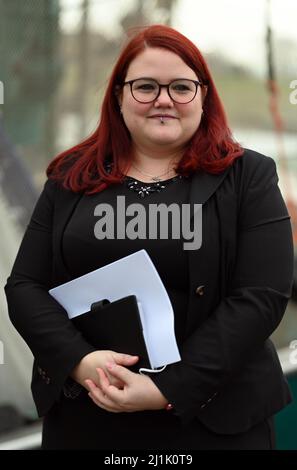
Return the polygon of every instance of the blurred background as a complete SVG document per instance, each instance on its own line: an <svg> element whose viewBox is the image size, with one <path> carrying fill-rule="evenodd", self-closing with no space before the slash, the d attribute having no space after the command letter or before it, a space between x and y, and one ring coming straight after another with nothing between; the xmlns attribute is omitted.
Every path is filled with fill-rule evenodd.
<svg viewBox="0 0 297 470"><path fill-rule="evenodd" d="M191 39L205 55L224 105L235 137L243 145L275 158L278 169L281 189L290 212L297 256L297 26L297 1L290 0L129 0L0 0L0 268L0 448L38 448L40 441L40 425L30 393L32 357L28 348L10 324L3 289L33 207L45 181L45 167L55 155L80 141L92 132L98 124L101 100L112 68L130 27L158 23L171 25ZM277 347L281 361L296 400L276 417L278 449L297 449L297 287L295 262L295 286L284 319L272 338Z"/></svg>

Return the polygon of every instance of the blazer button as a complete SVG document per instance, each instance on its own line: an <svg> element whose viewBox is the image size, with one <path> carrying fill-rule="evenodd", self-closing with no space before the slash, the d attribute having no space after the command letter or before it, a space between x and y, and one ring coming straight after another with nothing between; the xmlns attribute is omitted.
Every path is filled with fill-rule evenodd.
<svg viewBox="0 0 297 470"><path fill-rule="evenodd" d="M45 378L45 382L48 386L49 385L51 381L49 377L47 377Z"/></svg>
<svg viewBox="0 0 297 470"><path fill-rule="evenodd" d="M200 296L204 295L204 287L206 286L202 285L200 286L198 286L195 291L196 294Z"/></svg>

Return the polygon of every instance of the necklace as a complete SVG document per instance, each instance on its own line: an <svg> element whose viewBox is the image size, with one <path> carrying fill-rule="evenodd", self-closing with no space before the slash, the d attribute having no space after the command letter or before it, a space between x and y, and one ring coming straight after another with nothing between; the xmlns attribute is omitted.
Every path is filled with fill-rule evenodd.
<svg viewBox="0 0 297 470"><path fill-rule="evenodd" d="M170 184L174 182L179 181L183 178L182 175L177 175L172 178L164 181L159 182L146 183L139 181L132 177L128 176L125 177L125 181L128 188L132 191L137 193L140 198L143 198L155 192L159 193L163 190Z"/></svg>
<svg viewBox="0 0 297 470"><path fill-rule="evenodd" d="M181 181L184 177L181 175L177 175L170 179L161 181L155 181L151 183L147 183L139 181L134 178L130 176L126 175L124 181L129 189L130 190L137 193L140 198L143 198L153 193L159 193L165 189L168 185L174 182ZM112 169L112 162L106 162L105 167L107 172L110 173ZM158 177L163 176L162 174ZM168 172L164 173L165 174ZM148 175L151 176L153 175Z"/></svg>
<svg viewBox="0 0 297 470"><path fill-rule="evenodd" d="M172 172L172 168L163 173L156 176L152 175L148 173L144 172L138 168L132 163L132 166L140 173L145 176L149 176L152 180L152 181L156 182L160 182L161 180L160 178L163 176L167 175L171 170Z"/></svg>

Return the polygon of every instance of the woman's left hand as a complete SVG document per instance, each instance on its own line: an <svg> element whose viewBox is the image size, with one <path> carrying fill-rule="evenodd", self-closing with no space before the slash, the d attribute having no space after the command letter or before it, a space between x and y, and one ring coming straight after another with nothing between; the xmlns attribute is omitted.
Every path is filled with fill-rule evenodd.
<svg viewBox="0 0 297 470"><path fill-rule="evenodd" d="M165 408L168 401L153 382L148 376L135 373L124 367L116 364L107 365L109 373L123 382L124 386L120 389L110 384L106 375L101 368L97 368L101 387L97 387L92 380L88 379L85 382L90 391L89 394L90 397L96 405L108 411L116 413L121 412L132 412L146 410L156 410Z"/></svg>

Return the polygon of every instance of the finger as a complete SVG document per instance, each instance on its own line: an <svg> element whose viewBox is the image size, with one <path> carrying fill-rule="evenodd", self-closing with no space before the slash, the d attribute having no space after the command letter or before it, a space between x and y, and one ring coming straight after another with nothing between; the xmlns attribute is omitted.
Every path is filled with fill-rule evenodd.
<svg viewBox="0 0 297 470"><path fill-rule="evenodd" d="M120 381L117 380L112 377L108 377L102 369L101 369L107 378L108 382L111 384L112 384L121 389L124 387L124 384ZM101 387L100 378L100 374L99 377L99 383L97 384L93 381L90 379L86 379L85 381L86 386L87 384L87 388L90 392L94 387L98 387L98 385ZM114 380L115 383L113 383L109 380Z"/></svg>
<svg viewBox="0 0 297 470"><path fill-rule="evenodd" d="M130 371L124 367L111 363L107 363L107 367L110 373L114 376L121 380L128 385L131 381L131 374L135 375ZM116 402L120 403L123 398L123 390L119 390L119 389L112 385L109 385L109 386L105 388L105 393L108 394L109 398L110 398Z"/></svg>
<svg viewBox="0 0 297 470"><path fill-rule="evenodd" d="M121 381L117 379L111 378L109 378L110 382L110 385L114 385L116 387L121 390L123 390L125 386L124 382Z"/></svg>
<svg viewBox="0 0 297 470"><path fill-rule="evenodd" d="M123 364L132 364L136 363L139 359L139 357L137 356L133 356L128 354L118 353L117 352L116 358L118 363Z"/></svg>
<svg viewBox="0 0 297 470"><path fill-rule="evenodd" d="M99 382L101 385L101 379L100 381L101 376L98 371L98 369L100 369L105 377L106 381L109 385L113 385L122 390L125 384L122 381L115 378L103 369L101 368L97 368L97 372L99 376Z"/></svg>
<svg viewBox="0 0 297 470"><path fill-rule="evenodd" d="M96 388L97 388L95 383L90 379L87 379L84 381L86 385L88 390L91 391Z"/></svg>
<svg viewBox="0 0 297 470"><path fill-rule="evenodd" d="M110 379L101 368L96 368L99 378L99 382L103 393L109 396L109 387L112 386L116 387L119 390L123 390L123 389L125 385L123 382L113 378Z"/></svg>
<svg viewBox="0 0 297 470"><path fill-rule="evenodd" d="M130 370L124 366L111 362L107 362L106 364L106 368L109 374L110 374L114 377L116 377L126 383L127 383L131 382L131 379L135 374Z"/></svg>
<svg viewBox="0 0 297 470"><path fill-rule="evenodd" d="M121 410L117 408L115 408L115 405L110 403L108 399L103 395L102 390L100 393L99 391L96 395L92 392L89 392L88 395L93 402L99 407L106 410L107 411L111 412L116 413L120 412ZM100 394L101 392L101 396Z"/></svg>
<svg viewBox="0 0 297 470"><path fill-rule="evenodd" d="M101 384L101 375L103 379L108 383L110 383L110 378L108 373L103 369L98 367L97 369L96 367L96 370L99 376L100 382ZM101 371L101 374L98 372Z"/></svg>
<svg viewBox="0 0 297 470"><path fill-rule="evenodd" d="M104 392L105 394L105 391L111 384L109 377L106 374L103 369L99 368L96 368L97 373L98 373L100 385L102 389Z"/></svg>
<svg viewBox="0 0 297 470"><path fill-rule="evenodd" d="M114 404L113 400L106 395L105 392L95 385L92 380L88 379L85 380L85 381L90 391L88 394L95 404L102 408L103 408L109 411L118 412L120 411L120 407L115 403Z"/></svg>

